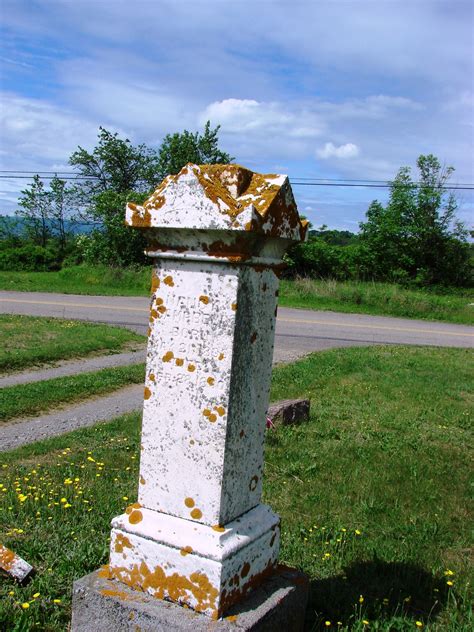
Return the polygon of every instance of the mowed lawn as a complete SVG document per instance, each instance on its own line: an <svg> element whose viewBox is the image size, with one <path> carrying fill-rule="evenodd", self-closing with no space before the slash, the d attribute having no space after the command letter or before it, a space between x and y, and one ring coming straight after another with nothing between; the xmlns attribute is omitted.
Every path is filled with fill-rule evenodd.
<svg viewBox="0 0 474 632"><path fill-rule="evenodd" d="M264 498L282 517L281 561L304 570L311 579L311 594L307 614L307 630L351 630L465 632L473 630L472 597L472 442L473 354L470 350L403 347L348 348L318 353L274 371L272 399L300 396L311 396L311 419L303 425L267 431L267 441ZM37 574L24 588L7 579L0 584L0 630L66 630L70 617L71 582L107 562L110 519L136 500L139 453L139 415L128 415L112 422L39 443L0 456L0 540L37 567Z"/></svg>
<svg viewBox="0 0 474 632"><path fill-rule="evenodd" d="M465 288L452 288L437 292L424 289L409 289L395 284L383 283L301 278L281 281L279 302L281 306L342 312L370 314L432 320L474 325L474 290ZM151 266L134 268L113 268L105 266L90 266L82 265L69 267L53 272L32 272L0 271L0 289L33 292L38 291L93 295L148 296L150 292Z"/></svg>
<svg viewBox="0 0 474 632"><path fill-rule="evenodd" d="M144 345L146 338L126 329L105 325L62 319L0 314L0 374L8 373L19 370L27 370L39 365L74 358L137 349Z"/></svg>

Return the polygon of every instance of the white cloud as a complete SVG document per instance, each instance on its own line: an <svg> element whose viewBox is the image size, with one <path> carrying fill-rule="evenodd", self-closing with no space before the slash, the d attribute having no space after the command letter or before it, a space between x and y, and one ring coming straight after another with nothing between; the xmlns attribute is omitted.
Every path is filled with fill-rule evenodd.
<svg viewBox="0 0 474 632"><path fill-rule="evenodd" d="M324 159L335 158L340 158L344 159L357 157L359 154L359 150L358 146L352 143L347 143L343 145L336 146L331 142L327 142L322 149L317 150L317 154L320 158Z"/></svg>

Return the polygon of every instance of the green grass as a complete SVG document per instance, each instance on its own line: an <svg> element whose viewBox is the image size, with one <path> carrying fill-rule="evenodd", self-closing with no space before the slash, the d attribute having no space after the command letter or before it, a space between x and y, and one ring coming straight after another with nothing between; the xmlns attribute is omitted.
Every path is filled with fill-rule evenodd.
<svg viewBox="0 0 474 632"><path fill-rule="evenodd" d="M55 292L73 294L135 296L148 296L150 292L151 280L151 267L137 268L115 268L97 265L99 266L75 266L52 272L10 272L0 271L0 290Z"/></svg>
<svg viewBox="0 0 474 632"><path fill-rule="evenodd" d="M60 319L10 315L0 315L0 374L17 370L31 368L32 366L72 358L137 349L144 344L145 338L124 328Z"/></svg>
<svg viewBox="0 0 474 632"><path fill-rule="evenodd" d="M452 290L444 294L420 290L409 290L393 284L362 282L342 282L326 280L299 279L294 281L283 280L281 284L280 301L281 306L344 312L374 314L444 321L465 324L474 324L474 293L468 290ZM75 266L55 272L0 272L0 289L9 290L54 292L97 295L145 296L149 294L151 273L149 268L124 269L101 266Z"/></svg>
<svg viewBox="0 0 474 632"><path fill-rule="evenodd" d="M311 579L311 593L307 616L307 630L376 630L385 632L417 630L416 621L432 632L469 632L472 628L472 542L469 531L472 520L472 429L470 418L473 397L472 352L467 350L381 347L342 349L315 354L295 364L274 370L272 399L308 395L313 399L310 423L268 431L264 498L282 517L281 561L303 569ZM139 415L128 415L112 422L22 448L0 456L0 540L36 566L38 574L23 588L6 579L0 586L0 625L11 631L41 630L47 632L65 630L70 619L71 582L107 562L110 519L136 500L139 452Z"/></svg>
<svg viewBox="0 0 474 632"><path fill-rule="evenodd" d="M0 404L0 423L16 417L34 415L47 412L62 405L73 403L116 390L127 385L140 383L144 382L144 364L110 368L98 371L80 374L2 388Z"/></svg>
<svg viewBox="0 0 474 632"><path fill-rule="evenodd" d="M367 282L342 282L331 280L316 280L301 278L294 281L282 280L280 292L280 305L288 307L390 316L431 320L474 325L474 291L455 291L445 294L438 294L428 291L406 289L394 284Z"/></svg>

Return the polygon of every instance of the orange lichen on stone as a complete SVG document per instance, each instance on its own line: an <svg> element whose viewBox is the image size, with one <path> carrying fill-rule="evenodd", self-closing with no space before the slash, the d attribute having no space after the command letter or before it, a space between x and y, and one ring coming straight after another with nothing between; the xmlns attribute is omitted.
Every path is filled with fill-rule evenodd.
<svg viewBox="0 0 474 632"><path fill-rule="evenodd" d="M221 406L218 406L214 407L214 409L221 417L224 416L225 412L225 408Z"/></svg>
<svg viewBox="0 0 474 632"><path fill-rule="evenodd" d="M147 387L145 387L144 390L144 399L147 400L151 397L152 393L152 391Z"/></svg>
<svg viewBox="0 0 474 632"><path fill-rule="evenodd" d="M187 497L186 499L185 497L184 503L188 508L192 508L195 506L195 502L193 498L189 497Z"/></svg>
<svg viewBox="0 0 474 632"><path fill-rule="evenodd" d="M225 356L224 355L223 353L220 353L218 357L218 360L223 360Z"/></svg>
<svg viewBox="0 0 474 632"><path fill-rule="evenodd" d="M149 380L153 382L155 382L156 381L155 376L153 373L150 373L149 376Z"/></svg>
<svg viewBox="0 0 474 632"><path fill-rule="evenodd" d="M125 592L115 589L101 589L100 591L101 595L109 597L116 597L122 600L126 601L131 599L131 596Z"/></svg>
<svg viewBox="0 0 474 632"><path fill-rule="evenodd" d="M145 591L160 599L169 599L175 602L188 605L198 612L211 611L212 618L217 618L220 614L217 607L218 589L213 586L205 574L198 572L193 572L188 576L175 573L167 575L163 567L157 565L152 572L143 560L139 565L135 564L132 568L118 567L111 567L109 571L109 577L118 580L135 589Z"/></svg>
<svg viewBox="0 0 474 632"><path fill-rule="evenodd" d="M207 383L211 386L213 386L215 382L215 379L212 377L208 377L207 379Z"/></svg>
<svg viewBox="0 0 474 632"><path fill-rule="evenodd" d="M210 299L209 298L209 297L205 295L201 295L199 298L199 301L206 305L209 304Z"/></svg>
<svg viewBox="0 0 474 632"><path fill-rule="evenodd" d="M173 277L170 274L163 279L163 282L167 285L171 287L175 286L174 285Z"/></svg>
<svg viewBox="0 0 474 632"><path fill-rule="evenodd" d="M209 422L214 423L217 419L217 415L213 414L215 413L210 413L208 417Z"/></svg>
<svg viewBox="0 0 474 632"><path fill-rule="evenodd" d="M193 550L191 546L186 546L180 550L180 554L183 556L189 555L188 554L193 552Z"/></svg>
<svg viewBox="0 0 474 632"><path fill-rule="evenodd" d="M168 351L162 358L163 362L168 362L172 360L174 356L173 352L172 351Z"/></svg>
<svg viewBox="0 0 474 632"><path fill-rule="evenodd" d="M130 505L125 509L125 513L129 515L130 514L136 509L140 509L142 507L140 503L137 502Z"/></svg>
<svg viewBox="0 0 474 632"><path fill-rule="evenodd" d="M156 273L154 269L152 272L151 292L154 293L160 286L160 279L158 275Z"/></svg>
<svg viewBox="0 0 474 632"><path fill-rule="evenodd" d="M137 524L143 520L143 515L141 511L137 510L133 510L129 516L129 522L132 524Z"/></svg>
<svg viewBox="0 0 474 632"><path fill-rule="evenodd" d="M234 301L231 305L232 310L235 311L237 310L237 303L235 302Z"/></svg>
<svg viewBox="0 0 474 632"><path fill-rule="evenodd" d="M199 509L198 508L194 508L190 513L191 517L194 519L198 520L202 518L202 511Z"/></svg>
<svg viewBox="0 0 474 632"><path fill-rule="evenodd" d="M184 359L178 358L175 359L175 364L178 366L183 366L184 362Z"/></svg>
<svg viewBox="0 0 474 632"><path fill-rule="evenodd" d="M115 552L120 553L122 553L124 548L132 548L132 544L131 544L129 539L124 535L120 533L117 533L114 544Z"/></svg>
<svg viewBox="0 0 474 632"><path fill-rule="evenodd" d="M276 564L274 562L270 562L264 570L252 576L249 581L246 581L241 587L239 584L239 580L237 577L237 582L231 582L231 585L234 584L238 587L228 592L224 591L222 593L219 608L219 616L220 616L233 605L243 599L248 593L259 585L270 575L274 573Z"/></svg>
<svg viewBox="0 0 474 632"><path fill-rule="evenodd" d="M187 368L188 371L190 372L194 372L196 368L194 364L189 364Z"/></svg>
<svg viewBox="0 0 474 632"><path fill-rule="evenodd" d="M14 565L17 558L16 554L14 552L0 544L0 568L7 572L11 571Z"/></svg>
<svg viewBox="0 0 474 632"><path fill-rule="evenodd" d="M211 527L214 531L219 532L225 532L225 527L222 526L218 524L216 525L214 525Z"/></svg>
<svg viewBox="0 0 474 632"><path fill-rule="evenodd" d="M205 409L204 409L202 413L205 417L209 417L211 414L211 410L207 408Z"/></svg>
<svg viewBox="0 0 474 632"><path fill-rule="evenodd" d="M146 483L146 481L142 475L140 475L140 483L141 485L145 485Z"/></svg>

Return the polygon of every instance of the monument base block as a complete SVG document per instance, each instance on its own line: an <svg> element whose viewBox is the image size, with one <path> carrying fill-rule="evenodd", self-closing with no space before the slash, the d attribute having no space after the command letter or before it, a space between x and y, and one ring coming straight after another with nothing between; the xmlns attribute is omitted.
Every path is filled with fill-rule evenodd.
<svg viewBox="0 0 474 632"><path fill-rule="evenodd" d="M224 618L216 620L175 603L158 599L146 593L132 589L120 582L104 578L100 570L75 581L73 588L72 623L71 632L137 632L223 632L302 632L309 587L307 577L298 571L280 565L264 582L250 593L247 598L230 609Z"/></svg>

